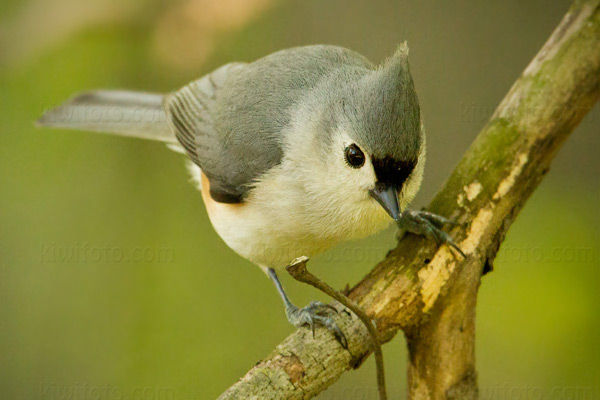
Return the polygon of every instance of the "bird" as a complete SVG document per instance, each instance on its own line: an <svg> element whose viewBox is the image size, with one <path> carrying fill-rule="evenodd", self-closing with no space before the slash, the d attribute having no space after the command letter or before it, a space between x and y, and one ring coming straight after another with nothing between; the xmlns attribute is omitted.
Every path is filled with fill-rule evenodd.
<svg viewBox="0 0 600 400"><path fill-rule="evenodd" d="M284 303L287 319L296 327L320 325L332 332L344 345L348 345L343 333L328 313L331 306L315 301L301 308L290 302L276 273L300 256L312 257L342 242L366 237L384 229L395 222L402 231L423 236L462 251L442 228L453 221L430 212L407 209L423 182L426 140L418 99L408 62L408 47L405 41L379 66L354 51L334 45L309 45L281 50L249 63L235 62L224 65L171 93L151 93L121 90L97 90L81 93L45 113L37 122L39 126L92 131L164 142L170 148L187 156L188 168L200 191L208 216L215 231L233 251L261 268L274 283Z"/></svg>

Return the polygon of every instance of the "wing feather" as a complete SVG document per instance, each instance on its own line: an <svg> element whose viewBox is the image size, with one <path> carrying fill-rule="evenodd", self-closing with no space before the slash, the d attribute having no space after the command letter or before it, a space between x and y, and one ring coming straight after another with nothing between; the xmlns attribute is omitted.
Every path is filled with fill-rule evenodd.
<svg viewBox="0 0 600 400"><path fill-rule="evenodd" d="M193 82L167 97L165 103L169 122L174 129L176 137L192 161L202 169L211 182L211 195L214 200L227 203L240 203L245 192L231 182L236 180L228 176L223 164L228 162L226 153L223 148L224 143L216 129L214 123L215 107L219 97L219 92L227 78L228 74L244 65L239 63L231 63L218 69L198 80Z"/></svg>

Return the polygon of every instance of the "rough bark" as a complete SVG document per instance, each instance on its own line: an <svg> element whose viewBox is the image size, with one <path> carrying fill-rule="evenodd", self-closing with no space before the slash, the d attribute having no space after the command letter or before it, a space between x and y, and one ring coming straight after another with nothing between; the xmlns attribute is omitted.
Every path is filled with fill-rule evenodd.
<svg viewBox="0 0 600 400"><path fill-rule="evenodd" d="M463 223L449 231L467 256L465 261L445 246L439 247L419 237L408 235L347 295L375 319L382 342L390 341L401 328L406 333L409 349L409 399L477 399L477 390L474 351L476 297L482 273L492 268L493 261L508 228L547 171L554 156L565 140L598 99L600 91L600 0L576 1L554 32L511 89L430 205L429 210ZM370 352L370 341L366 329L357 318L341 313L338 322L349 338L349 350L344 350L329 333L319 330L314 340L308 329L299 329L287 338L268 356L225 392L219 399L308 399L322 391L338 379L344 371L358 367Z"/></svg>

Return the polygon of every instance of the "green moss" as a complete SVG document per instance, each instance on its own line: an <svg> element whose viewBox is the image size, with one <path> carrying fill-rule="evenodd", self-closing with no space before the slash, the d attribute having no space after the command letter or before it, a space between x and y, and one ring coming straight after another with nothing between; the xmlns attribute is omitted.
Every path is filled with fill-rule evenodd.
<svg viewBox="0 0 600 400"><path fill-rule="evenodd" d="M490 122L469 149L449 179L444 189L436 197L432 203L431 209L444 215L444 212L449 213L454 207L454 199L463 191L463 187L472 183L473 177L483 186L483 192L495 190L499 177L507 174L512 165L512 154L519 140L522 136L513 123L504 118L496 118ZM478 196L484 200L490 196Z"/></svg>

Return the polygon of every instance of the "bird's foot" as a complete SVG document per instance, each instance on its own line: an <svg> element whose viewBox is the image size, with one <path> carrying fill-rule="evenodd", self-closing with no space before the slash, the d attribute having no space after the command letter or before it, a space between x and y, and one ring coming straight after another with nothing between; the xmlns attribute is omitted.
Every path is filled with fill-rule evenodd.
<svg viewBox="0 0 600 400"><path fill-rule="evenodd" d="M342 331L330 315L333 313L338 313L338 310L332 306L318 301L314 301L304 308L299 308L289 303L286 308L286 315L289 322L296 327L300 327L308 325L312 331L314 338L315 330L315 326L319 325L324 327L328 330L333 333L336 338L346 350L348 347L347 339Z"/></svg>
<svg viewBox="0 0 600 400"><path fill-rule="evenodd" d="M439 244L445 244L453 248L464 258L466 258L465 254L448 234L439 228L445 225L461 225L446 218L430 212L424 211L416 211L406 210L402 212L401 217L398 222L399 227L405 231L415 234L424 236L428 239L436 241Z"/></svg>

